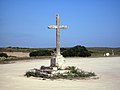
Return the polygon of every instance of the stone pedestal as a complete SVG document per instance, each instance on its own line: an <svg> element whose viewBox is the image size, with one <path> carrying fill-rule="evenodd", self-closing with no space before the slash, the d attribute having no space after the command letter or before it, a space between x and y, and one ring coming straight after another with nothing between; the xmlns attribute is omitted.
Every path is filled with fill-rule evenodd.
<svg viewBox="0 0 120 90"><path fill-rule="evenodd" d="M63 65L65 61L65 58L61 55L56 55L52 56L50 64L51 67L55 67L56 66L61 69L63 68Z"/></svg>

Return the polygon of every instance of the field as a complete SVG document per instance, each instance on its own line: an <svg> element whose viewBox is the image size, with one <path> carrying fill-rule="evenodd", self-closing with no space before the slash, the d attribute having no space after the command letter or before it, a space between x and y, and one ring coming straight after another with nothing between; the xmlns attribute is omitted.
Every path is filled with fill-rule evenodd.
<svg viewBox="0 0 120 90"><path fill-rule="evenodd" d="M83 80L52 80L40 80L39 78L35 78L31 77L31 78L24 77L25 72L30 69L34 68L38 68L42 65L44 65L48 66L50 61L49 61L50 59L37 59L32 60L16 61L16 63L8 64L0 64L0 89L3 90L119 90L120 88L120 57L101 57L97 58L93 57L95 58L66 58L66 61L65 66L75 66L80 68L86 71L92 71L96 73L100 78L99 79Z"/></svg>
<svg viewBox="0 0 120 90"><path fill-rule="evenodd" d="M13 47L8 47L4 48L0 48L0 52L8 52L8 54L13 55L9 53L11 53L16 52L16 56L20 56L21 57L20 55L28 57L30 52L38 50L54 50L54 48L27 48ZM109 48L105 47L87 47L87 49L91 54L92 57L103 57L103 54L108 53L110 53L110 56L112 56L112 49L115 55L113 56L120 56L120 48L111 48L107 47ZM61 52L62 51L65 49L69 49L67 48L61 48ZM17 52L21 52L19 53L17 55ZM13 56L15 55L14 53Z"/></svg>
<svg viewBox="0 0 120 90"><path fill-rule="evenodd" d="M90 47L92 48L87 48L89 52L90 51L91 52L91 56L94 57L101 57L102 55L102 58L105 53L110 53L110 56L112 56L112 50L114 52L114 56L120 56L120 48L114 48L100 47Z"/></svg>

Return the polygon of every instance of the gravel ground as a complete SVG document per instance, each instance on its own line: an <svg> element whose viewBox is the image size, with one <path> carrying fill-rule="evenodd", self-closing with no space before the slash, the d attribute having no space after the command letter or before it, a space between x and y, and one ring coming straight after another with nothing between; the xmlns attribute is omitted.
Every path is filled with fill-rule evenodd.
<svg viewBox="0 0 120 90"><path fill-rule="evenodd" d="M40 78L35 78L31 77L31 78L24 77L25 72L30 69L37 68L38 68L43 65L49 66L50 59L31 60L27 61L22 61L10 64L0 64L0 90L120 90L120 57L102 57L100 58L66 58L66 61L65 66L75 66L80 68L86 71L90 71L94 72L100 77L99 79L83 80L52 80L40 80Z"/></svg>

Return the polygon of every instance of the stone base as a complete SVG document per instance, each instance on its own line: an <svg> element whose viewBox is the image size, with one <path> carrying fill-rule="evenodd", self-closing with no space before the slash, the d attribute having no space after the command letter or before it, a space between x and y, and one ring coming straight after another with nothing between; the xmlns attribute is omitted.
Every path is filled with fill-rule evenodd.
<svg viewBox="0 0 120 90"><path fill-rule="evenodd" d="M62 69L63 67L64 61L65 63L65 58L61 55L55 55L53 56L52 56L50 64L51 67L53 67L57 66L58 68L59 70L59 68Z"/></svg>
<svg viewBox="0 0 120 90"><path fill-rule="evenodd" d="M69 66L64 69L57 69L58 67L43 66L41 66L40 69L36 69L36 68L30 70L26 72L25 76L30 77L31 76L35 77L39 77L43 79L41 80L49 79L53 80L54 79L67 79L71 80L74 79L78 80L85 79L99 79L99 76L98 78L94 72L86 72L80 69L73 66Z"/></svg>

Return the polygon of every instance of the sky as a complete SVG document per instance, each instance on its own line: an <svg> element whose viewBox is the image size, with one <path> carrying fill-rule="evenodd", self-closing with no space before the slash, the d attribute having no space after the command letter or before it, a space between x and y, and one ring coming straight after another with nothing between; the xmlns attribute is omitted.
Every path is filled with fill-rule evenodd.
<svg viewBox="0 0 120 90"><path fill-rule="evenodd" d="M78 45L80 45L88 47L120 47L120 0L0 0L0 47L7 47L11 46L13 47L17 47L48 48L52 48L56 46L56 30L54 29L48 29L47 26L50 25L55 25L56 23L56 14L59 14L60 18L60 24L69 26L69 28L67 29L61 29L60 31L60 35L61 41L60 43L61 47L70 47Z"/></svg>

